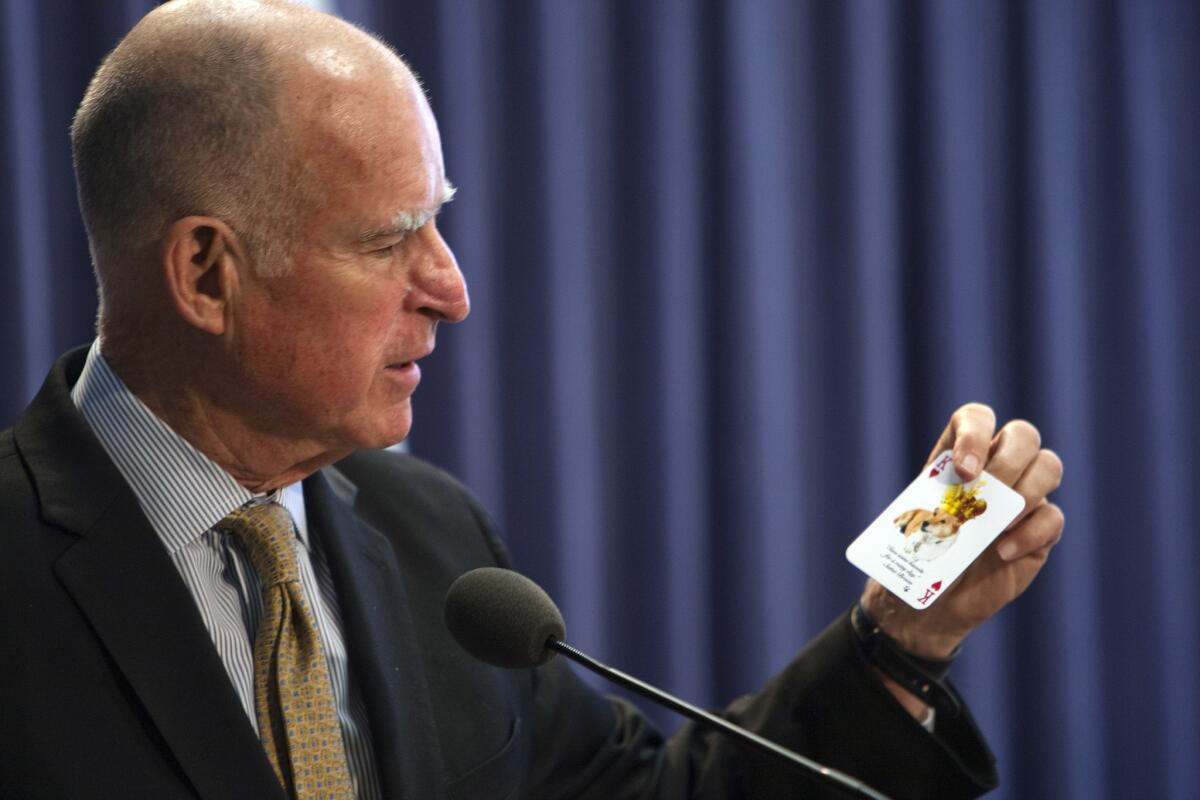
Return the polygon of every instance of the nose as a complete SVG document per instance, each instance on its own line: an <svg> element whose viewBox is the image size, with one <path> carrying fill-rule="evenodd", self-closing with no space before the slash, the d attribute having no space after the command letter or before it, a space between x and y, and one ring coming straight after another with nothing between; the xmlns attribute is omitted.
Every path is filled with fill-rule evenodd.
<svg viewBox="0 0 1200 800"><path fill-rule="evenodd" d="M409 294L407 300L410 307L439 321L459 322L466 318L470 309L469 297L464 277L459 269L454 254L431 220L419 233L423 240L424 248L414 265Z"/></svg>

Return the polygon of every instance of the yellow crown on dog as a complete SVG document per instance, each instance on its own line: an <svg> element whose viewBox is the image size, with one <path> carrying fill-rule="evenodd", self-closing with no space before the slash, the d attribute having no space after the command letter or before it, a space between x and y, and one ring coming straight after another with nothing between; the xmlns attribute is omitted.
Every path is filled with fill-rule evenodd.
<svg viewBox="0 0 1200 800"><path fill-rule="evenodd" d="M957 517L964 522L979 516L986 511L987 501L978 496L986 482L978 480L971 489L966 489L960 484L950 486L945 492L940 505L947 513Z"/></svg>

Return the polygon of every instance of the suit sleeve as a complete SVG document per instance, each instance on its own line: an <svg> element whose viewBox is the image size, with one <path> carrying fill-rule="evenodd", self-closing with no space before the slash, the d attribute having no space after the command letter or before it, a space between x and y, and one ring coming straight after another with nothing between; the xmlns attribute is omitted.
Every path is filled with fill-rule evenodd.
<svg viewBox="0 0 1200 800"><path fill-rule="evenodd" d="M904 710L878 679L854 637L847 612L812 641L788 667L756 694L738 700L725 711L728 718L815 760L853 776L893 798L965 798L977 796L997 786L995 760L966 708L957 718L938 718L935 734L929 734ZM776 766L759 753L747 753L721 742L703 760L698 784L720 785L725 778L705 774L708 770L738 777L723 787L729 796L752 798L796 797L799 784L791 772ZM843 797L825 784L814 784L801 796Z"/></svg>
<svg viewBox="0 0 1200 800"><path fill-rule="evenodd" d="M848 773L892 798L971 798L998 785L994 759L966 708L957 719L938 719L937 734L929 734L903 709L880 683L853 636L847 613L814 639L788 666L757 693L739 699L724 711L726 718L821 763ZM620 699L601 700L558 659L540 673L536 704L535 762L531 796L593 800L618 798L726 800L732 798L840 798L852 795L688 722L666 742L635 708Z"/></svg>

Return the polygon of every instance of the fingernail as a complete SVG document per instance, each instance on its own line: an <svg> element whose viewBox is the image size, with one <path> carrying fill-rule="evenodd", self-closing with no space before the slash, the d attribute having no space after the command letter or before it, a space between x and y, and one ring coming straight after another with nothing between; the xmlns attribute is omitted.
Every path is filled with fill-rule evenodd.
<svg viewBox="0 0 1200 800"><path fill-rule="evenodd" d="M979 467L979 458L973 454L968 454L963 460L962 465L964 470L970 474L973 475L977 474Z"/></svg>
<svg viewBox="0 0 1200 800"><path fill-rule="evenodd" d="M1016 542L1007 539L998 544L997 550L998 555L1005 561L1011 561L1017 554L1018 547Z"/></svg>

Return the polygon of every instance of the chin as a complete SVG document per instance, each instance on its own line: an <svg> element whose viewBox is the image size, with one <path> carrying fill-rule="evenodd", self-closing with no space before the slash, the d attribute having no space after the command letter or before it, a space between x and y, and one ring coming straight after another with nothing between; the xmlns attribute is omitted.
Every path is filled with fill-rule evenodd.
<svg viewBox="0 0 1200 800"><path fill-rule="evenodd" d="M397 444L408 437L412 424L413 413L410 401L406 398L399 402L394 400L390 403L362 404L352 413L344 414L335 426L330 426L329 434L332 440L349 451L364 449L383 449Z"/></svg>
<svg viewBox="0 0 1200 800"><path fill-rule="evenodd" d="M411 410L407 405L402 411L392 413L389 418L380 426L374 429L369 436L364 437L357 446L361 449L382 449L398 444L407 438L411 430L412 420Z"/></svg>
<svg viewBox="0 0 1200 800"><path fill-rule="evenodd" d="M407 439L407 431L405 434L398 437L387 437L386 442L377 445L375 449L385 449L399 445Z"/></svg>

